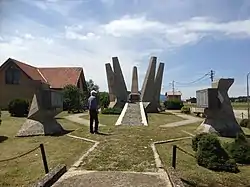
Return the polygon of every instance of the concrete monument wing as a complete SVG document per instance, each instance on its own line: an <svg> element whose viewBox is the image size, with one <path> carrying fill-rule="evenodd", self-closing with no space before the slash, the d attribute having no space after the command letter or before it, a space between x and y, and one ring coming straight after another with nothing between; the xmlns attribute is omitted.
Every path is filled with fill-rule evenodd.
<svg viewBox="0 0 250 187"><path fill-rule="evenodd" d="M17 136L26 136L45 135L63 134L65 131L59 123L58 124L56 120L54 117L61 112L62 112L63 108L63 101L62 92L54 90L48 89L46 90L41 90L34 94L27 119L24 123L19 131L18 130Z"/></svg>
<svg viewBox="0 0 250 187"><path fill-rule="evenodd" d="M228 91L235 79L220 79L212 84L212 87L204 90L199 90L196 92L197 98L197 106L200 107L205 108L204 111L206 117L204 121L197 129L197 133L208 132L213 132L226 137L235 137L239 133L243 133L243 132L235 117L228 94Z"/></svg>

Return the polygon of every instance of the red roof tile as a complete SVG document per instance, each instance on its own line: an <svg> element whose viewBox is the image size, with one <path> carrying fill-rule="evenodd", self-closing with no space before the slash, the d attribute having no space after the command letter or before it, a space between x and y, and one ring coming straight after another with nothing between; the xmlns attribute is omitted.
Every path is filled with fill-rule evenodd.
<svg viewBox="0 0 250 187"><path fill-rule="evenodd" d="M16 60L14 59L9 59L13 62L28 75L31 79L35 80L39 80L43 82L45 82L45 81L38 71L37 68L24 63Z"/></svg>
<svg viewBox="0 0 250 187"><path fill-rule="evenodd" d="M45 79L52 88L62 88L68 84L77 85L78 80L80 76L82 69L83 68L73 67L60 67L56 68L38 68L38 69L44 77Z"/></svg>
<svg viewBox="0 0 250 187"><path fill-rule="evenodd" d="M80 75L83 70L82 68L78 67L65 67L45 68L40 68L34 67L14 59L9 58L6 62L11 61L13 62L33 80L39 80L43 82L47 83L53 88L63 88L64 86L69 84L76 85L79 79Z"/></svg>

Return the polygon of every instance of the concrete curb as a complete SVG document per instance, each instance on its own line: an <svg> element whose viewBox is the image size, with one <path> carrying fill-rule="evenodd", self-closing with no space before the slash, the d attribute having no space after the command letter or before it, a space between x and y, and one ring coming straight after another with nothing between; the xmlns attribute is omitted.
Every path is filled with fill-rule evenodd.
<svg viewBox="0 0 250 187"><path fill-rule="evenodd" d="M84 158L88 156L98 145L100 142L93 140L89 139L76 136L72 135L66 135L72 138L79 139L85 141L87 141L95 144L90 148L89 148L87 152L80 157L73 165L69 170L74 170L74 169L79 167L81 164Z"/></svg>
<svg viewBox="0 0 250 187"><path fill-rule="evenodd" d="M117 126L122 124L122 120L126 112L128 105L128 104L127 102L124 106L124 107L118 119L115 124Z"/></svg>
<svg viewBox="0 0 250 187"><path fill-rule="evenodd" d="M155 161L155 163L159 173L160 173L165 177L167 184L167 186L171 187L175 186L175 185L172 180L171 178L172 178L169 173L165 170L164 169L161 159L155 145L160 144L168 143L178 141L193 138L191 137L181 137L183 138L179 138L166 140L153 142L151 145L152 150L153 150Z"/></svg>
<svg viewBox="0 0 250 187"><path fill-rule="evenodd" d="M82 125L89 126L89 120L79 117L82 116L86 116L89 114L73 114L71 115L65 116L64 119L69 120L69 121L77 123ZM107 125L100 124L99 122L99 126L105 126Z"/></svg>
<svg viewBox="0 0 250 187"><path fill-rule="evenodd" d="M148 123L146 117L144 108L143 103L144 102L141 102L139 103L140 107L141 114L142 122L144 125L144 126L148 126Z"/></svg>
<svg viewBox="0 0 250 187"><path fill-rule="evenodd" d="M61 176L67 172L66 165L58 165L53 169L41 179L31 187L47 187L51 186L58 181L58 180Z"/></svg>

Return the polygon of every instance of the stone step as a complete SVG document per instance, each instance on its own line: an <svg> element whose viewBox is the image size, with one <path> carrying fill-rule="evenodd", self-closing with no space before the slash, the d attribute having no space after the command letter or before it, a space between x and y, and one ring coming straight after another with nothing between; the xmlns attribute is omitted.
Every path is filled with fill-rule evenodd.
<svg viewBox="0 0 250 187"><path fill-rule="evenodd" d="M128 103L128 106L124 116L122 120L122 125L143 125L142 120L140 108L139 102L137 103Z"/></svg>

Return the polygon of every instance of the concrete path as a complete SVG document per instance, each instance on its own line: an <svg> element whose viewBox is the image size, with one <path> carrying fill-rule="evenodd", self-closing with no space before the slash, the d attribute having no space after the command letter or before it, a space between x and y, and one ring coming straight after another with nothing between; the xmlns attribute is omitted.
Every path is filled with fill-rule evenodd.
<svg viewBox="0 0 250 187"><path fill-rule="evenodd" d="M81 124L87 126L89 126L89 120L88 120L80 117L82 116L86 116L89 114L87 113L81 113L79 114L74 114L66 116L64 118L70 121ZM99 126L105 126L107 125L99 124Z"/></svg>
<svg viewBox="0 0 250 187"><path fill-rule="evenodd" d="M53 186L54 187L113 187L128 187L126 186L135 187L172 187L172 185L168 176L168 175L164 169L162 169L162 164L159 155L155 156L158 154L154 145L153 146L153 150L154 154L155 158L156 166L158 168L158 172L144 172L122 171L96 171L78 170L78 169L82 162L83 158L87 157L89 153L95 149L98 146L99 142L93 140L71 135L67 136L81 140L90 142L95 143L85 154L80 157L80 158Z"/></svg>
<svg viewBox="0 0 250 187"><path fill-rule="evenodd" d="M243 118L247 118L247 110L234 110L235 117L241 119L242 119L242 115L243 113Z"/></svg>
<svg viewBox="0 0 250 187"><path fill-rule="evenodd" d="M177 116L185 119L185 120L177 122L170 123L163 125L159 126L162 127L174 127L186 125L194 123L201 122L205 119L197 117L195 117L190 115L179 113L181 112L171 111L167 110L169 111L166 112L171 113Z"/></svg>
<svg viewBox="0 0 250 187"><path fill-rule="evenodd" d="M172 187L172 186L161 173L141 173L133 172L111 171L84 171L76 170L74 171L68 172L53 185L53 187Z"/></svg>

